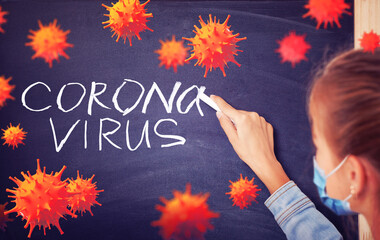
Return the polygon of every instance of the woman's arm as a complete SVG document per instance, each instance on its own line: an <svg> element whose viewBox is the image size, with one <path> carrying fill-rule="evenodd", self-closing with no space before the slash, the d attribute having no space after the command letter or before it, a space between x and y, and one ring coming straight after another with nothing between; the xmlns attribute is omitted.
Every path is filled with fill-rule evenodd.
<svg viewBox="0 0 380 240"><path fill-rule="evenodd" d="M255 112L249 112L235 109L232 107L221 98L216 96L211 96L221 110L223 112L216 112L221 125L234 149L238 155L256 174L266 186L271 194L290 180L284 171L280 163L278 162L274 153L273 128L266 120Z"/></svg>
<svg viewBox="0 0 380 240"><path fill-rule="evenodd" d="M292 180L291 182L280 164L276 159L274 151L273 128L265 119L254 112L249 112L237 110L232 107L221 98L216 96L211 96L222 112L216 112L221 125L234 149L238 155L256 174L266 186L271 194L265 203L286 235L288 239L343 239L333 224L318 211L310 200L296 185Z"/></svg>
<svg viewBox="0 0 380 240"><path fill-rule="evenodd" d="M293 181L289 181L274 192L265 202L265 204L275 217L275 219L289 240L308 239L312 240L317 239L332 240L343 239L341 235L332 223L322 214L316 209L314 204L310 200L297 186Z"/></svg>

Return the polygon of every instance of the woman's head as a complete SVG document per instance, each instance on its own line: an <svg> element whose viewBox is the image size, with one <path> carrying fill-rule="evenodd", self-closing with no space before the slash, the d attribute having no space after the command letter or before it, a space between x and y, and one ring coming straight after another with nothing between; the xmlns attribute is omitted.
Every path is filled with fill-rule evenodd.
<svg viewBox="0 0 380 240"><path fill-rule="evenodd" d="M313 139L316 149L316 160L327 175L349 154L347 161L327 182L327 192L332 198L343 199L348 196L353 188L355 195L363 195L371 193L380 192L380 49L374 53L365 53L361 50L352 50L339 55L331 60L317 75L311 85L308 102L309 116L312 125ZM357 206L351 204L353 209L358 211Z"/></svg>

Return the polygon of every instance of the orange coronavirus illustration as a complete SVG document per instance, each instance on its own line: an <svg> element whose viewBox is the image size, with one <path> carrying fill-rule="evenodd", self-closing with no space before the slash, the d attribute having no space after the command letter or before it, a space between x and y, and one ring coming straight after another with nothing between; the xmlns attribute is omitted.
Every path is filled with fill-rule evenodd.
<svg viewBox="0 0 380 240"><path fill-rule="evenodd" d="M371 32L368 33L364 32L361 39L359 39L360 41L360 45L363 49L364 52L371 52L374 54L375 49L379 47L380 47L380 35L377 34L373 32L373 30L371 30Z"/></svg>
<svg viewBox="0 0 380 240"><path fill-rule="evenodd" d="M5 11L2 11L2 7L0 5L0 31L1 33L5 33L4 29L2 27L3 24L7 22L7 20L3 17L9 13Z"/></svg>
<svg viewBox="0 0 380 240"><path fill-rule="evenodd" d="M22 127L21 129L19 123L17 126L13 126L10 122L10 126L6 129L2 129L3 133L2 139L6 141L3 144L3 145L8 144L8 146L12 146L13 149L18 147L18 144L22 144L24 145L23 141L25 138L27 132L24 132Z"/></svg>
<svg viewBox="0 0 380 240"><path fill-rule="evenodd" d="M74 194L70 199L69 204L70 209L73 213L80 212L82 216L88 210L93 217L91 209L92 206L97 205L101 206L102 205L95 200L99 196L99 192L103 192L103 190L97 190L96 182L92 184L92 181L95 176L94 174L90 179L84 179L79 173L77 170L77 179L68 179L69 183L67 186L67 192Z"/></svg>
<svg viewBox="0 0 380 240"><path fill-rule="evenodd" d="M164 239L204 239L205 232L209 229L213 229L213 225L210 223L210 219L219 217L219 214L210 211L206 202L209 196L209 193L203 194L191 195L191 184L186 184L186 191L182 193L178 191L173 191L174 199L168 200L163 197L159 198L164 204L164 206L157 204L156 209L162 212L161 219L152 222L152 226L160 227L160 233Z"/></svg>
<svg viewBox="0 0 380 240"><path fill-rule="evenodd" d="M352 14L346 10L351 7L343 0L309 0L308 4L305 5L305 8L309 10L303 17L305 18L309 16L313 19L316 19L317 23L317 30L324 22L324 28L326 28L329 22L332 27L334 23L340 28L341 26L339 21L339 17L345 13L349 15Z"/></svg>
<svg viewBox="0 0 380 240"><path fill-rule="evenodd" d="M7 217L9 216L4 214L6 209L6 207L8 203L4 203L6 204L0 204L0 230L5 231L7 226L7 222L11 222L14 220Z"/></svg>
<svg viewBox="0 0 380 240"><path fill-rule="evenodd" d="M237 205L241 209L248 208L248 206L252 204L250 203L253 201L257 202L255 198L259 195L256 193L262 189L258 189L258 186L253 184L254 178L253 178L249 181L246 176L243 180L242 174L240 174L240 178L238 181L234 182L230 181L231 185L230 184L231 191L225 194L230 195L230 199L234 200L233 201L233 206Z"/></svg>
<svg viewBox="0 0 380 240"><path fill-rule="evenodd" d="M26 46L30 46L35 52L31 59L39 58L43 58L47 64L48 63L51 69L53 60L57 60L59 63L59 57L62 56L69 60L69 56L64 51L69 47L73 47L73 44L67 43L67 36L70 32L70 30L65 31L61 30L59 24L58 26L56 18L53 22L45 26L39 20L38 23L40 29L36 31L30 30L31 35L28 35L28 38L32 41L25 44Z"/></svg>
<svg viewBox="0 0 380 240"><path fill-rule="evenodd" d="M110 13L104 15L110 18L102 24L106 24L105 28L110 27L113 33L112 37L117 35L116 43L120 38L124 39L125 44L127 37L129 41L131 47L132 45L132 37L137 37L137 39L141 41L140 32L147 30L154 32L145 24L148 22L148 18L153 17L152 13L146 13L147 10L144 8L150 0L148 0L141 5L139 0L120 0L115 4L112 3L112 7L102 4Z"/></svg>
<svg viewBox="0 0 380 240"><path fill-rule="evenodd" d="M15 87L14 85L10 85L9 82L12 78L10 77L6 79L5 76L0 76L0 108L4 106L7 99L15 100L13 99L15 98L10 95L12 91Z"/></svg>
<svg viewBox="0 0 380 240"><path fill-rule="evenodd" d="M196 34L193 38L182 38L189 41L190 41L193 48L191 56L185 62L195 59L198 61L194 64L206 68L205 71L204 77L207 77L208 70L212 71L213 68L220 68L224 76L226 76L224 68L228 62L232 62L240 67L240 64L234 59L238 52L242 52L242 50L237 49L238 47L235 43L246 39L246 37L238 39L239 33L233 34L229 26L227 26L230 15L228 15L225 21L221 24L219 20L217 22L215 16L213 21L211 14L209 16L209 20L206 24L199 15L201 28L198 28L195 24L194 26L196 30L192 31Z"/></svg>
<svg viewBox="0 0 380 240"><path fill-rule="evenodd" d="M295 32L290 32L289 35L285 36L283 39L278 41L278 44L281 46L275 51L279 53L282 59L281 63L282 62L283 63L287 61L291 63L293 68L294 66L295 68L295 64L301 62L299 61L304 60L306 61L307 59L305 55L311 47L305 40L306 35L298 35L297 36Z"/></svg>
<svg viewBox="0 0 380 240"><path fill-rule="evenodd" d="M14 199L12 202L16 204L14 208L4 213L9 214L13 212L17 213L17 216L22 216L23 220L26 220L25 228L30 227L28 237L30 238L34 228L38 226L39 228L43 227L44 233L46 235L46 228L51 229L51 225L55 225L61 234L64 234L59 223L60 218L67 214L73 217L77 216L70 212L68 208L70 198L73 194L67 192L66 188L67 184L65 181L61 181L61 177L66 167L65 165L60 171L61 172L46 174L46 167L41 171L39 159L37 159L37 169L36 174L31 175L29 171L27 173L21 172L24 179L23 181L10 177L11 180L15 182L17 186L14 190L6 189L6 191L15 194L9 197Z"/></svg>
<svg viewBox="0 0 380 240"><path fill-rule="evenodd" d="M177 41L175 40L175 36L173 35L171 40L164 41L160 40L161 45L161 49L155 51L159 56L159 60L161 61L160 66L160 67L164 65L166 69L173 67L175 73L176 71L177 73L177 67L178 65L183 66L188 55L188 50L191 48L185 48L183 44L183 40L181 41Z"/></svg>

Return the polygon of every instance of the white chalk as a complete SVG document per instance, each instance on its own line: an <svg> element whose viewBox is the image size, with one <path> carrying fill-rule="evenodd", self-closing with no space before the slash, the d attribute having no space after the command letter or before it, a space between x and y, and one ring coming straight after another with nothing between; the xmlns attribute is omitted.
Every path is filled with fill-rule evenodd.
<svg viewBox="0 0 380 240"><path fill-rule="evenodd" d="M208 105L216 111L218 112L219 111L221 112L220 108L217 105L210 97L205 94L206 93L201 92L199 95L199 98Z"/></svg>
<svg viewBox="0 0 380 240"><path fill-rule="evenodd" d="M209 106L214 109L214 110L218 112L222 112L215 102L208 96L203 92L202 91L199 95L199 98ZM235 125L235 122L231 119L230 119L233 124Z"/></svg>

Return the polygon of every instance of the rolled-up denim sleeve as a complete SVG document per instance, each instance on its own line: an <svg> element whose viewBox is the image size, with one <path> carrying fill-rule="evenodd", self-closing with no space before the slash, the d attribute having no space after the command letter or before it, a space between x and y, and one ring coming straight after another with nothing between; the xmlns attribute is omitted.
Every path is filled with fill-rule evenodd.
<svg viewBox="0 0 380 240"><path fill-rule="evenodd" d="M321 213L316 209L314 204L311 201L298 187L293 181L289 181L273 193L265 202L265 204L275 217L275 219L289 240L298 239L343 239L341 235L332 223Z"/></svg>

